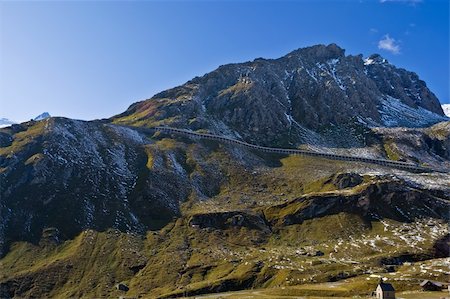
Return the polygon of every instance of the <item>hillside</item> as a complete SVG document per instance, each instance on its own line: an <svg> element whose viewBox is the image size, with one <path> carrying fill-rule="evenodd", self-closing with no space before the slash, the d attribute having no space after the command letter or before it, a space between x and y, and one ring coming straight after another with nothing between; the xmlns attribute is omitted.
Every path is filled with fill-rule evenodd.
<svg viewBox="0 0 450 299"><path fill-rule="evenodd" d="M376 54L364 59L360 56L344 56L344 50L333 44L299 49L281 58L221 66L217 70L131 106L123 113L105 120L83 121L53 117L14 125L0 130L0 297L133 297L168 298L254 288L279 288L308 284L351 280L352 288L333 295L367 294L382 275L389 275L397 289L417 288L417 279L445 280L448 274L448 227L450 202L449 173L415 173L371 164L265 153L216 141L193 139L178 135L146 130L159 124L227 136L255 144L388 159L443 169L450 169L450 123L444 115L437 99L416 74L395 67ZM115 287L121 282L130 289L124 292Z"/></svg>

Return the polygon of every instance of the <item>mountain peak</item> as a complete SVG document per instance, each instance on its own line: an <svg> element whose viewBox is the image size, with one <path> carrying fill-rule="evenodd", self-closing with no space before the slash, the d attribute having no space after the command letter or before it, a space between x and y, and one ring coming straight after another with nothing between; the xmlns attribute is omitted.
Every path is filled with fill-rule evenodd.
<svg viewBox="0 0 450 299"><path fill-rule="evenodd" d="M327 45L320 44L308 47L298 49L293 51L286 56L291 57L295 55L304 56L310 58L314 58L318 60L326 60L340 58L345 56L345 50L334 43Z"/></svg>
<svg viewBox="0 0 450 299"><path fill-rule="evenodd" d="M364 65L379 64L389 64L389 62L384 58L381 55L377 54L373 54L368 57L369 58L364 59Z"/></svg>
<svg viewBox="0 0 450 299"><path fill-rule="evenodd" d="M47 119L45 118L49 118L52 116L47 112L43 112L43 113L35 117L33 120L37 121Z"/></svg>

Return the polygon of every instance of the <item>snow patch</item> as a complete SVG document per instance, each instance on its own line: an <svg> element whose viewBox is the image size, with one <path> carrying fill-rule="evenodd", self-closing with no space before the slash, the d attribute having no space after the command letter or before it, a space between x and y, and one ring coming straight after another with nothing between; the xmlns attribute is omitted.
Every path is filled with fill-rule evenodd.
<svg viewBox="0 0 450 299"><path fill-rule="evenodd" d="M381 116L382 123L388 127L399 127L403 126L410 127L422 127L430 125L438 122L450 120L450 118L439 115L421 107L415 108L409 106L403 103L398 99L392 97L388 95L386 95L381 99L380 104L381 104L378 110Z"/></svg>
<svg viewBox="0 0 450 299"><path fill-rule="evenodd" d="M375 63L375 61L373 59L367 58L365 59L364 60L364 65L370 65Z"/></svg>
<svg viewBox="0 0 450 299"><path fill-rule="evenodd" d="M450 117L450 104L443 104L442 107L443 110L445 115L449 117Z"/></svg>

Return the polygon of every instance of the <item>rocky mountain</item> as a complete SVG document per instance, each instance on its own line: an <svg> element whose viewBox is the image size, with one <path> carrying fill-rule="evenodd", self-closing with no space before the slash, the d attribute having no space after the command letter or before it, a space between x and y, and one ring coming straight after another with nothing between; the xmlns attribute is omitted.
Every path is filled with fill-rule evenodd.
<svg viewBox="0 0 450 299"><path fill-rule="evenodd" d="M251 62L225 65L210 73L192 80L181 86L160 93L148 100L131 105L126 112L113 118L114 123L151 126L159 124L208 130L212 132L230 134L260 144L297 145L301 143L340 146L355 139L352 132L356 126L421 127L447 120L436 97L416 74L394 66L377 54L365 59L361 56L345 55L345 51L333 43L327 46L321 45L296 50L278 59L257 59ZM341 134L344 129L350 134ZM349 135L348 140L342 136Z"/></svg>
<svg viewBox="0 0 450 299"><path fill-rule="evenodd" d="M339 281L348 283L348 290L341 288L333 296L365 295L384 273L391 272L397 289L414 288L416 279L445 279L448 245L449 173L412 173L370 164L328 160L321 158L269 154L235 146L146 130L152 126L165 125L230 136L249 142L273 146L298 147L342 154L375 157L409 162L444 169L450 169L450 124L434 95L415 74L395 67L379 56L344 56L344 50L333 44L300 49L276 60L257 59L252 62L222 66L210 73L133 105L125 112L109 119L89 121L53 117L12 125L0 131L0 297L113 297L120 296L166 298L251 288L276 288ZM294 295L318 295L293 288Z"/></svg>
<svg viewBox="0 0 450 299"><path fill-rule="evenodd" d="M45 118L48 118L52 116L47 112L45 112L39 115L34 118L32 119L36 121L47 119Z"/></svg>

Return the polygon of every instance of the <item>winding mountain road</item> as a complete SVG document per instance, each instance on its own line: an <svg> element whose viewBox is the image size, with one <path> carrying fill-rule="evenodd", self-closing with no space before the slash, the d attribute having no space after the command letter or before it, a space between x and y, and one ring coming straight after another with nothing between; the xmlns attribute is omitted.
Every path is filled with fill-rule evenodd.
<svg viewBox="0 0 450 299"><path fill-rule="evenodd" d="M447 173L447 171L425 167L409 163L384 159L342 155L327 153L323 153L305 150L297 149L276 148L256 145L242 141L227 137L204 133L198 133L184 129L158 126L159 127L148 128L146 129L155 132L160 132L183 135L191 138L213 140L225 143L232 144L263 152L280 154L319 157L334 160L360 162L380 165L382 166L391 167L414 172L436 172ZM132 127L131 128L136 129L136 127Z"/></svg>

